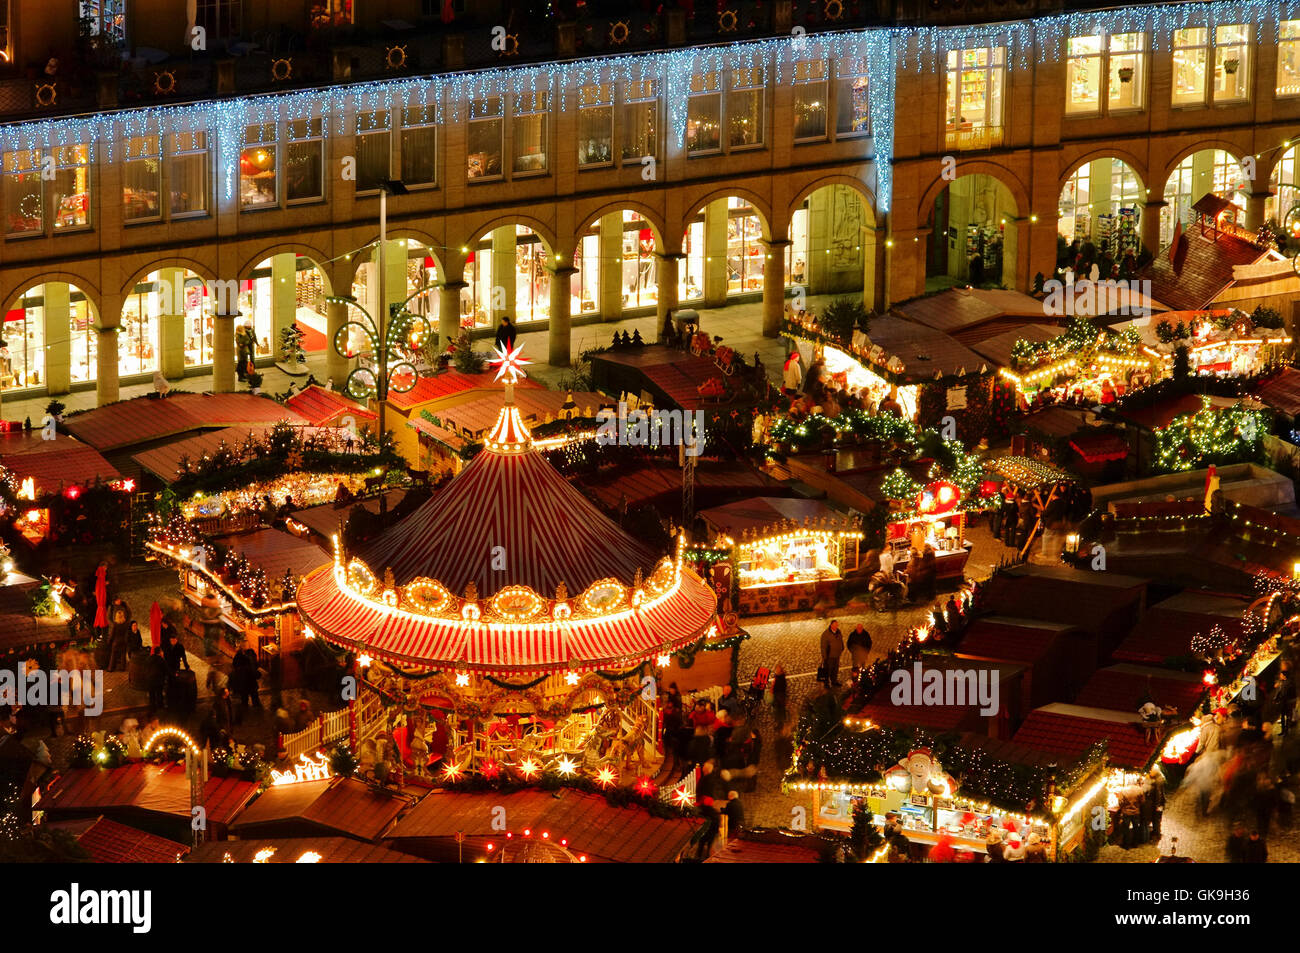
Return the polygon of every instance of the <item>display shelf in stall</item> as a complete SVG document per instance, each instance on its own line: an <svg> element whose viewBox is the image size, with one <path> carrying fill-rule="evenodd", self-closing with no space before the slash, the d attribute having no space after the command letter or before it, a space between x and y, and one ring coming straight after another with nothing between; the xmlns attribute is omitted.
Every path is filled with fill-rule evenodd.
<svg viewBox="0 0 1300 953"><path fill-rule="evenodd" d="M733 561L736 568L737 611L744 614L812 609L819 601L833 600L843 574L857 569L862 534L859 520L814 500L760 497L728 503L699 513L714 536L714 545L730 553L730 560L711 566L717 588L719 573L730 573Z"/></svg>

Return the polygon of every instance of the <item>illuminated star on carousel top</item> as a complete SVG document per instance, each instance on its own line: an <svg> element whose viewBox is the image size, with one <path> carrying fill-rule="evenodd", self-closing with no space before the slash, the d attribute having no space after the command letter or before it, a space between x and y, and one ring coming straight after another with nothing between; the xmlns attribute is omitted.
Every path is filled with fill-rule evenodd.
<svg viewBox="0 0 1300 953"><path fill-rule="evenodd" d="M495 350L499 357L489 362L494 365L498 365L498 370L494 380L499 381L504 377L507 384L515 384L519 379L527 376L521 367L533 363L521 357L522 345L512 348L505 346L497 346Z"/></svg>

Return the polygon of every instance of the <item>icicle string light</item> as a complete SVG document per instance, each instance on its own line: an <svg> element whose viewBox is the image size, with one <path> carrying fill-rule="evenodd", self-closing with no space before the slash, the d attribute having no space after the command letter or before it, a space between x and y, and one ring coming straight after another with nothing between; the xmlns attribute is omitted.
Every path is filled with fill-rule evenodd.
<svg viewBox="0 0 1300 953"><path fill-rule="evenodd" d="M801 35L741 43L411 78L84 115L0 126L0 149L14 152L86 143L93 161L97 144L111 162L120 139L204 132L214 139L225 200L235 197L239 159L247 126L321 119L327 134L347 135L350 114L432 107L434 123L502 114L497 99L547 92L562 111L568 109L581 86L657 82L667 103L668 126L679 148L685 139L692 75L755 69L766 82L789 83L797 61L866 58L874 151L862 159L875 162L877 212L888 212L891 202L896 69L945 68L949 51L994 46L1006 47L1008 66L1022 69L1061 57L1064 37L1100 33L1148 32L1151 51L1168 49L1173 30L1235 24L1270 26L1275 40L1279 22L1300 14L1300 0L1214 0L1055 15L1031 20L953 27L913 26Z"/></svg>

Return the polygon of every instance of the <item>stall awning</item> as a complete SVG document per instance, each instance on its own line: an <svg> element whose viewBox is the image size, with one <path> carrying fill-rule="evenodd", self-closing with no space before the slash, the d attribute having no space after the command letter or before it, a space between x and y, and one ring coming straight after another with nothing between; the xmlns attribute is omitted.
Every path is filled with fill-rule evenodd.
<svg viewBox="0 0 1300 953"><path fill-rule="evenodd" d="M1087 463L1101 463L1121 460L1127 457L1129 452L1128 444L1121 435L1110 431L1095 431L1076 434L1069 441L1071 447Z"/></svg>
<svg viewBox="0 0 1300 953"><path fill-rule="evenodd" d="M758 538L784 531L787 521L792 521L796 527L807 521L812 529L819 528L834 532L857 532L859 528L857 521L819 501L768 497L757 497L737 501L701 511L698 515L717 531L739 540L747 533Z"/></svg>

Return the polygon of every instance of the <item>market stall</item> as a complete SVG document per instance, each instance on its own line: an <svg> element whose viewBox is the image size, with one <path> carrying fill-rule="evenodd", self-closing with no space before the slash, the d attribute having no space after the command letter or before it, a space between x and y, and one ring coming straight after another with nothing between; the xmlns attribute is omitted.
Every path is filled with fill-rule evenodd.
<svg viewBox="0 0 1300 953"><path fill-rule="evenodd" d="M792 611L811 608L821 601L833 600L843 573L857 569L862 535L858 521L818 501L764 497L737 501L699 513L714 537L714 549L726 552L735 571L736 611L745 614ZM716 581L720 568L716 562L712 571Z"/></svg>
<svg viewBox="0 0 1300 953"><path fill-rule="evenodd" d="M1021 408L1067 403L1093 405L1113 404L1127 393L1169 376L1173 364L1146 340L1136 323L1117 331L1099 328L1088 319L1081 317L1073 320L1064 333L1050 340L1021 339L1011 349L1011 366L1002 368L999 375L1015 387Z"/></svg>
<svg viewBox="0 0 1300 953"><path fill-rule="evenodd" d="M905 576L913 552L924 553L928 546L935 552L936 580L961 580L973 545L965 538L966 512L959 508L963 500L962 490L950 481L940 480L927 485L915 498L913 508L904 518L891 521L887 527L886 539L895 559L895 571Z"/></svg>
<svg viewBox="0 0 1300 953"><path fill-rule="evenodd" d="M1005 456L986 461L985 468L990 477L1011 485L1021 497L1029 499L1032 509L1032 526L1021 549L1022 556L1028 552L1043 524L1044 511L1073 480L1064 472L1053 466L1024 457L1016 456Z"/></svg>
<svg viewBox="0 0 1300 953"><path fill-rule="evenodd" d="M814 828L845 834L852 833L855 812L864 808L870 812L872 823L881 828L893 820L900 824L915 853L925 857L941 841L956 851L968 851L976 862L984 862L993 835L1005 846L1024 845L1034 834L1046 846L1048 860L1063 860L1085 847L1086 822L1094 807L1104 803L1107 774L1102 757L1086 763L1075 782L1058 790L1050 780L1043 797L1031 810L1022 805L1017 808L961 794L957 780L943 770L930 748L911 749L893 768L886 770L882 783L858 784L843 782L799 782L788 785L792 790L812 792ZM875 860L883 861L886 853L882 850Z"/></svg>

